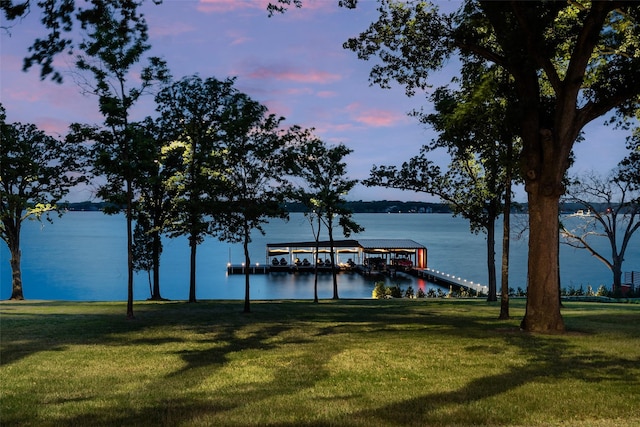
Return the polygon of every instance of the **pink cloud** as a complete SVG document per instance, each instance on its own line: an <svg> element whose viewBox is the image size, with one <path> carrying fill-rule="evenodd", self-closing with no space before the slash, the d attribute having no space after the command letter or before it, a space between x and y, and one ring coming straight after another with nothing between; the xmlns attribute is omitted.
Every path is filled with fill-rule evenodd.
<svg viewBox="0 0 640 427"><path fill-rule="evenodd" d="M370 110L362 113L356 116L356 121L371 126L378 127L382 127L391 126L400 122L404 120L404 116L397 114L396 112L380 110Z"/></svg>
<svg viewBox="0 0 640 427"><path fill-rule="evenodd" d="M242 33L234 30L235 31L228 31L226 35L231 41L230 40L230 45L236 46L237 45L241 45L249 42L253 40L251 37L249 37Z"/></svg>
<svg viewBox="0 0 640 427"><path fill-rule="evenodd" d="M329 133L342 132L346 132L354 130L354 125L351 123L325 123L318 126L318 133Z"/></svg>
<svg viewBox="0 0 640 427"><path fill-rule="evenodd" d="M343 77L338 74L318 70L300 71L288 69L281 69L266 67L260 67L248 73L247 76L256 79L271 79L296 82L297 83L304 83L325 84L334 82L339 80Z"/></svg>
<svg viewBox="0 0 640 427"><path fill-rule="evenodd" d="M365 109L358 103L353 103L346 107L346 111L352 114L354 120L359 123L374 127L387 127L406 122L407 118L406 115L400 113L394 110L370 109Z"/></svg>
<svg viewBox="0 0 640 427"><path fill-rule="evenodd" d="M313 91L309 88L289 88L282 91L283 94L288 95L296 96L301 95L309 95L313 93Z"/></svg>
<svg viewBox="0 0 640 427"><path fill-rule="evenodd" d="M69 129L69 122L65 120L49 117L44 117L39 119L37 124L39 128L47 133L47 134L59 137L66 134Z"/></svg>
<svg viewBox="0 0 640 427"><path fill-rule="evenodd" d="M247 10L251 9L256 10L266 11L269 3L277 4L277 0L199 0L197 10L206 13L212 13L229 12L241 10ZM337 8L335 3L328 1L308 1L304 3L302 10L315 10L331 8ZM293 10L297 9L293 4L288 7L288 9Z"/></svg>
<svg viewBox="0 0 640 427"><path fill-rule="evenodd" d="M266 10L270 0L253 0L249 1L233 0L200 0L196 9L205 13L212 13L229 12L238 10L255 9L259 9Z"/></svg>
<svg viewBox="0 0 640 427"><path fill-rule="evenodd" d="M338 93L334 91L319 91L315 94L319 97L322 98L330 98L338 96Z"/></svg>
<svg viewBox="0 0 640 427"><path fill-rule="evenodd" d="M151 26L149 31L151 36L154 37L175 36L195 31L194 26L183 22L171 22L170 24L162 25L163 24Z"/></svg>
<svg viewBox="0 0 640 427"><path fill-rule="evenodd" d="M14 90L10 88L10 89L5 92L6 96L10 99L18 101L32 102L36 102L41 101L43 97L40 92L37 92L26 89L22 89Z"/></svg>

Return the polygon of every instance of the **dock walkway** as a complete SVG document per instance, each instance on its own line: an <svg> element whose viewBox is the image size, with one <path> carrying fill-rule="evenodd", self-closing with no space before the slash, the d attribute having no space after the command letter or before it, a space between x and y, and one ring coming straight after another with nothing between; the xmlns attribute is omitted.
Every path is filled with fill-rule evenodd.
<svg viewBox="0 0 640 427"><path fill-rule="evenodd" d="M409 268L407 269L398 269L397 271L404 271L405 273L415 277L422 278L432 283L457 289L463 289L483 294L488 294L488 287L479 283L467 280L457 276L429 268ZM227 265L227 274L244 274L248 270L249 274L267 274L279 272L295 273L300 272L304 272L313 273L314 267L309 267L299 268L294 265L290 266L277 266L259 265L246 267L243 265ZM392 268L383 271L375 270L362 265L358 265L349 271L355 271L364 276L370 277L374 275L391 275L397 270ZM325 272L330 272L332 267L320 267L318 271ZM344 268L336 267L337 272L346 270Z"/></svg>
<svg viewBox="0 0 640 427"><path fill-rule="evenodd" d="M479 293L488 294L488 287L472 281L469 281L460 277L429 268L424 268L422 269L412 269L411 274L415 275L418 277L423 278L433 283L456 287L457 288L462 288Z"/></svg>

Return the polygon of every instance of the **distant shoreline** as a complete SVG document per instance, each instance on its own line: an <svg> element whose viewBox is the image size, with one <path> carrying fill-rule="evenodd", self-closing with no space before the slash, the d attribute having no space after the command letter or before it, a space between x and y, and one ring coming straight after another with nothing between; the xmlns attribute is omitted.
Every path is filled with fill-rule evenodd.
<svg viewBox="0 0 640 427"><path fill-rule="evenodd" d="M435 213L452 214L452 210L448 204L442 203L411 201L382 200L380 201L347 201L344 206L354 213ZM92 212L109 210L114 211L119 210L111 203L105 202L101 202L83 201L85 202L63 202L58 205L63 210L78 212ZM583 209L585 207L577 203L564 203L561 207L561 214L571 214ZM307 211L306 207L300 203L290 202L285 205L287 212L294 213L303 213ZM510 213L528 213L528 203L513 203ZM601 211L605 210L606 206L597 203L593 205Z"/></svg>
<svg viewBox="0 0 640 427"><path fill-rule="evenodd" d="M447 203L440 203L412 201L407 202L401 201L391 201L383 200L381 201L350 201L346 202L345 207L349 209L354 213L435 213L452 214L452 210ZM87 212L104 211L109 209L113 210L114 205L106 202L96 202L87 201L83 202L67 202L58 204L62 209L77 212ZM291 213L298 212L307 212L306 207L300 203L291 202L286 204L286 210ZM513 213L523 213L527 211L525 205L517 204L512 210Z"/></svg>

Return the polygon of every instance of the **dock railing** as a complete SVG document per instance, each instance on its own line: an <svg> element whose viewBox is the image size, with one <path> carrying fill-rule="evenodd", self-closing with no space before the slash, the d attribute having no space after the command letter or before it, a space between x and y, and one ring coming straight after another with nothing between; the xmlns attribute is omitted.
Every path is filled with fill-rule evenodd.
<svg viewBox="0 0 640 427"><path fill-rule="evenodd" d="M473 290L477 293L481 293L488 294L488 287L484 285L470 281L454 275L429 268L425 268L423 269L416 269L418 277L422 277L434 282L440 282L469 290Z"/></svg>

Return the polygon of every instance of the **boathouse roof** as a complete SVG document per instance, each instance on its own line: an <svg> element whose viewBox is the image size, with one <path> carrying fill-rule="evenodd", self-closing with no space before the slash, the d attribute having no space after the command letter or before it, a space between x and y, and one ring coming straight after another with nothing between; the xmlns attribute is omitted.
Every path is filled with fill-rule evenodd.
<svg viewBox="0 0 640 427"><path fill-rule="evenodd" d="M382 249L386 250L403 249L424 249L425 246L414 241L409 239L362 239L358 241L359 245L364 249Z"/></svg>
<svg viewBox="0 0 640 427"><path fill-rule="evenodd" d="M295 248L312 248L316 246L316 241L303 241L301 242L294 242L272 243L268 243L267 246L269 248L284 248L288 247ZM334 248L349 248L358 247L361 245L355 240L334 240ZM329 247L331 241L325 240L317 242L319 247Z"/></svg>
<svg viewBox="0 0 640 427"><path fill-rule="evenodd" d="M357 240L334 240L334 248L348 248L359 247L365 250L371 249L388 250L417 249L425 249L425 246L410 239L361 239ZM311 248L316 246L316 241L305 241L301 242L268 243L266 247L270 249L277 248ZM318 246L325 248L330 246L330 241L318 241Z"/></svg>

